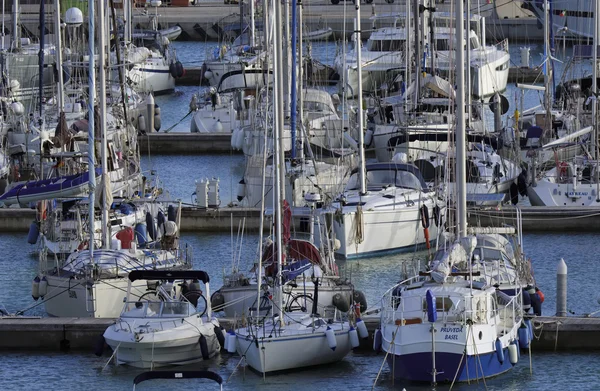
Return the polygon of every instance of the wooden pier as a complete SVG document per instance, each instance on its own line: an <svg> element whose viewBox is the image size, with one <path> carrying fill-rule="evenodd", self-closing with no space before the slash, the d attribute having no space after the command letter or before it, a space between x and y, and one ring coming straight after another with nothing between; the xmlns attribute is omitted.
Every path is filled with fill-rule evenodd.
<svg viewBox="0 0 600 391"><path fill-rule="evenodd" d="M100 348L101 337L106 329L114 323L115 319L81 318L13 317L0 317L0 350L68 351L73 350L93 352ZM534 330L534 338L532 344L532 351L600 351L600 317L535 317L532 322ZM367 315L362 318L366 324L370 337L361 341L361 349L367 350L372 348L372 336L374 331L379 325L379 317L375 315ZM229 330L234 324L234 320L229 318L218 318L222 327Z"/></svg>

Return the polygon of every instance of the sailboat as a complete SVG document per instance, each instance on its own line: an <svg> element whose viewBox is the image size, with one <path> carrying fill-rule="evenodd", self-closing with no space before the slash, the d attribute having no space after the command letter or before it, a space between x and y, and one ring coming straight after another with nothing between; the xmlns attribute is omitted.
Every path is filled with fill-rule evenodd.
<svg viewBox="0 0 600 391"><path fill-rule="evenodd" d="M537 206L596 206L600 205L599 185L600 181L598 174L600 172L599 159L600 153L596 142L591 142L598 139L597 122L598 103L596 97L598 93L598 71L597 66L598 56L597 47L600 37L597 27L593 34L592 57L592 74L589 92L590 97L586 99L584 106L589 106L590 110L581 111L577 109L578 117L587 119L592 125L545 144L535 151L533 165L548 162L543 160L544 154L550 154L555 158L550 161L551 168L545 171L538 172L532 169L531 182L527 189L527 194L532 205ZM575 151L571 145L575 139L592 134L590 145L575 143ZM595 0L594 25L599 22L600 2ZM570 148L572 152L582 149L583 153L570 159L574 153L563 152ZM579 103L581 99L577 95L570 97L575 104ZM573 93L576 89L573 81L569 92Z"/></svg>
<svg viewBox="0 0 600 391"><path fill-rule="evenodd" d="M345 258L355 258L412 248L419 245L430 246L430 242L436 239L443 213L444 204L425 183L419 170L415 165L407 164L406 155L391 163L367 165L365 159L365 147L363 129L363 110L360 106L358 110L359 140L359 167L353 171L345 190L332 205L334 235L341 243L336 255ZM362 85L362 63L361 50L356 50L359 86ZM357 21L356 44L359 48L361 40L359 15ZM362 88L358 88L358 102L362 102ZM435 224L431 224L430 216L436 215ZM431 226L432 236L428 235Z"/></svg>
<svg viewBox="0 0 600 391"><path fill-rule="evenodd" d="M347 320L343 320L340 315L327 319L319 316L316 310L316 299L311 312L286 313L283 304L283 264L285 260L282 227L283 202L282 191L282 160L283 154L281 133L283 126L283 103L279 92L283 90L281 59L281 47L278 42L280 34L274 34L274 74L278 76L273 93L274 104L275 164L278 179L275 183L275 221L276 237L273 254L276 259L275 295L272 304L272 314L264 317L256 316L249 319L246 325L235 330L235 336L229 338L229 347L234 346L238 353L243 356L250 367L260 373L267 373L335 362L343 359L352 348L351 335L355 336L356 347L358 343L358 336ZM281 6L278 2L274 2L275 26L280 26ZM318 296L318 282L315 286L314 296ZM259 294L257 301L261 300Z"/></svg>
<svg viewBox="0 0 600 391"><path fill-rule="evenodd" d="M489 259L502 262L500 246L488 241L488 235L503 233L503 229L467 227L466 193L465 130L464 54L462 50L457 53L459 91L457 95L456 159L456 232L452 241L441 246L427 270L394 286L383 295L382 302L381 325L382 349L387 352L387 361L395 378L434 383L441 382L470 381L498 375L509 370L517 363L519 344L526 347L531 339L524 318L524 286L531 278L529 264L520 256L513 268L508 262L499 268L485 262ZM463 2L458 0L456 8L456 26L457 42L461 42L463 30Z"/></svg>
<svg viewBox="0 0 600 391"><path fill-rule="evenodd" d="M95 199L96 177L92 175L89 179L89 209L88 216L90 229L88 240L79 251L74 252L63 262L48 259L42 251L40 255L40 271L42 276L34 279L33 297L37 300L41 295L47 313L51 316L101 317L115 318L119 316L123 295L126 290L128 282L126 278L128 273L135 270L155 270L188 269L191 265L191 248L182 249L179 244L181 211L180 205L177 214L172 213L171 218L158 226L161 233L160 239L150 243L136 235L133 228L127 227L118 232L113 240L108 233L108 207L111 196L109 186L103 185L100 199L102 222L102 249L96 249L94 228L96 224ZM88 78L89 91L88 164L92 168L95 163L94 109L92 104L95 100L95 60L91 60L89 65ZM104 136L101 141L102 183L107 184L109 180L105 169L108 163L107 155L106 116L100 114L100 123L98 127ZM106 95L104 67L100 67L99 81L100 87L100 113L105 111ZM104 24L101 21L99 35L99 61L104 64L105 56L105 39ZM147 287L145 282L137 281L132 287L139 297L146 293ZM90 23L89 55L94 59L94 25ZM93 21L94 2L90 1L89 7L90 17ZM104 4L100 1L99 14L102 20L104 13Z"/></svg>

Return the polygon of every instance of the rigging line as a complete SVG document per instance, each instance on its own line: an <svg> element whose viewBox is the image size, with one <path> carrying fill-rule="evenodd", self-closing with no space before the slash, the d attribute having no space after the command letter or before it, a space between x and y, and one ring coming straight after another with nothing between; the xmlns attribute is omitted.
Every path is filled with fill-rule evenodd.
<svg viewBox="0 0 600 391"><path fill-rule="evenodd" d="M168 133L175 127L185 120L193 111L194 110L190 110L189 112L176 123L164 131L166 133Z"/></svg>
<svg viewBox="0 0 600 391"><path fill-rule="evenodd" d="M449 391L451 391L454 385L461 367L463 360L467 354L467 349L468 345L469 333L470 335L472 329L472 325L470 323L469 326L465 342L465 347L460 361L458 365L457 370L454 376L454 378L450 386ZM465 362L467 369L467 379L469 378L468 373L468 358Z"/></svg>
<svg viewBox="0 0 600 391"><path fill-rule="evenodd" d="M79 285L82 285L82 283L78 283L56 294L48 299L43 299L45 300L36 303L22 310L16 311L15 314L18 315L22 315L23 313L43 304L48 301L62 294ZM67 280L71 282L71 279Z"/></svg>
<svg viewBox="0 0 600 391"><path fill-rule="evenodd" d="M479 369L481 370L481 374L483 383L486 390L488 390L487 384L486 383L485 376L482 365L480 355L478 354L477 347L474 334L472 334L473 345L476 361L476 369L477 367L477 362L479 365Z"/></svg>
<svg viewBox="0 0 600 391"><path fill-rule="evenodd" d="M374 390L376 384L381 373L390 351L393 347L394 342L398 331L399 331L400 324L398 324L395 331L392 335L392 339L390 343L390 349L387 350L383 361L381 365L375 380L372 387L372 390ZM392 371L394 367L395 366L392 366ZM383 332L382 334L382 339L383 337Z"/></svg>

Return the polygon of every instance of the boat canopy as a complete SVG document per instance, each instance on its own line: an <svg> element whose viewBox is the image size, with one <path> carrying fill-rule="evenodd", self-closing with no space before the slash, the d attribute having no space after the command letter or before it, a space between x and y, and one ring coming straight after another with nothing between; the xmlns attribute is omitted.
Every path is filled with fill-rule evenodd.
<svg viewBox="0 0 600 391"><path fill-rule="evenodd" d="M138 384L148 380L159 379L174 379L178 380L183 379L209 379L214 381L222 386L223 381L222 377L218 374L214 372L210 371L147 371L149 372L144 372L136 376L133 381L134 386L133 388L135 391L135 386Z"/></svg>
<svg viewBox="0 0 600 391"><path fill-rule="evenodd" d="M149 270L136 270L129 273L129 280L133 282L137 280L166 280L170 281L186 279L196 279L208 284L210 280L207 272L199 270L177 270L171 271Z"/></svg>

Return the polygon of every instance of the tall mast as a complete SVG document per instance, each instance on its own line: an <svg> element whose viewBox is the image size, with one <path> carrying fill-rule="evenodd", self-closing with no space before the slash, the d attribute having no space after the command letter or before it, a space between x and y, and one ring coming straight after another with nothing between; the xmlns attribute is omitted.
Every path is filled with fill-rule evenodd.
<svg viewBox="0 0 600 391"><path fill-rule="evenodd" d="M13 0L12 21L12 41L13 41L12 45L12 49L20 49L21 45L20 38L19 21L18 23L19 17L19 0Z"/></svg>
<svg viewBox="0 0 600 391"><path fill-rule="evenodd" d="M291 19L291 53L292 57L291 78L290 109L290 119L291 141L291 158L296 159L296 143L297 133L296 129L297 117L297 69L296 64L298 63L297 48L297 41L298 37L297 32L297 0L292 0Z"/></svg>
<svg viewBox="0 0 600 391"><path fill-rule="evenodd" d="M283 117L283 107L284 103L282 97L284 91L283 86L283 73L282 52L283 50L281 30L281 1L274 1L275 5L275 21L274 25L277 30L273 38L274 66L273 73L275 76L273 106L275 112L273 117L274 119L274 160L275 170L274 174L275 186L274 202L276 222L275 232L276 232L276 251L278 270L277 274L278 294L278 306L280 313L280 322L283 322L282 265L283 247L282 228L283 190L283 166L284 162L283 155L282 135Z"/></svg>
<svg viewBox="0 0 600 391"><path fill-rule="evenodd" d="M363 107L362 80L361 33L361 24L360 1L356 1L355 7L356 11L355 34L356 40L355 49L356 47L357 65L358 87L358 127L359 149L359 167L360 191L361 195L366 194L366 178L365 155L364 147L363 118Z"/></svg>
<svg viewBox="0 0 600 391"><path fill-rule="evenodd" d="M95 154L94 149L95 145L94 129L95 125L94 116L95 90L95 53L94 42L95 38L94 13L94 4L95 0L88 0L88 28L89 32L88 39L88 53L89 57L88 66L88 86L89 90L88 97L88 158L89 194L89 253L93 264L94 258L94 227L95 219L94 215L95 209L95 191L96 187L95 168Z"/></svg>
<svg viewBox="0 0 600 391"><path fill-rule="evenodd" d="M107 171L108 164L107 163L106 104L106 42L105 38L106 34L105 30L107 17L106 17L105 0L98 0L99 27L98 34L99 58L99 101L100 123L99 125L101 138L101 156L102 178L102 202L101 206L102 216L102 238L103 248L108 249L110 244L110 240L108 228L109 220L107 204L109 187L108 182L110 180Z"/></svg>
<svg viewBox="0 0 600 391"><path fill-rule="evenodd" d="M466 236L467 230L466 195L466 158L465 154L466 148L465 102L465 58L463 45L464 29L464 5L463 0L458 0L456 6L456 65L457 75L456 112L456 168L457 172L455 180L456 186L457 230L456 234L458 239Z"/></svg>
<svg viewBox="0 0 600 391"><path fill-rule="evenodd" d="M551 54L550 50L549 16L549 5L548 0L544 0L544 53L545 57L544 62L544 84L545 88L544 99L544 106L546 113L546 117L544 129L544 134L547 138L551 133L551 124L552 120L551 105L551 90L550 86L551 80L551 67L550 58Z"/></svg>
<svg viewBox="0 0 600 391"><path fill-rule="evenodd" d="M597 83L598 71L598 46L600 38L600 0L595 0L595 6L593 22L594 24L593 53L593 61L592 90L594 97L597 97L598 89ZM594 142L594 153L596 161L595 178L597 188L596 189L596 199L598 203L600 200L600 175L599 165L600 157L600 152L598 144L599 133L598 128L597 98L592 101L592 124L594 131L593 144Z"/></svg>
<svg viewBox="0 0 600 391"><path fill-rule="evenodd" d="M40 11L39 19L40 27L39 44L40 46L38 54L38 63L39 67L38 78L39 100L39 111L40 121L43 121L43 111L44 106L43 85L44 57L45 35L45 1L43 0L40 3ZM40 124L43 128L43 122Z"/></svg>
<svg viewBox="0 0 600 391"><path fill-rule="evenodd" d="M64 82L63 78L62 57L61 25L60 16L60 0L54 0L55 8L54 16L55 22L55 36L57 48L56 51L56 62L58 78L58 86L57 90L58 104L58 113L62 112L64 108L64 101L63 90L62 90Z"/></svg>

